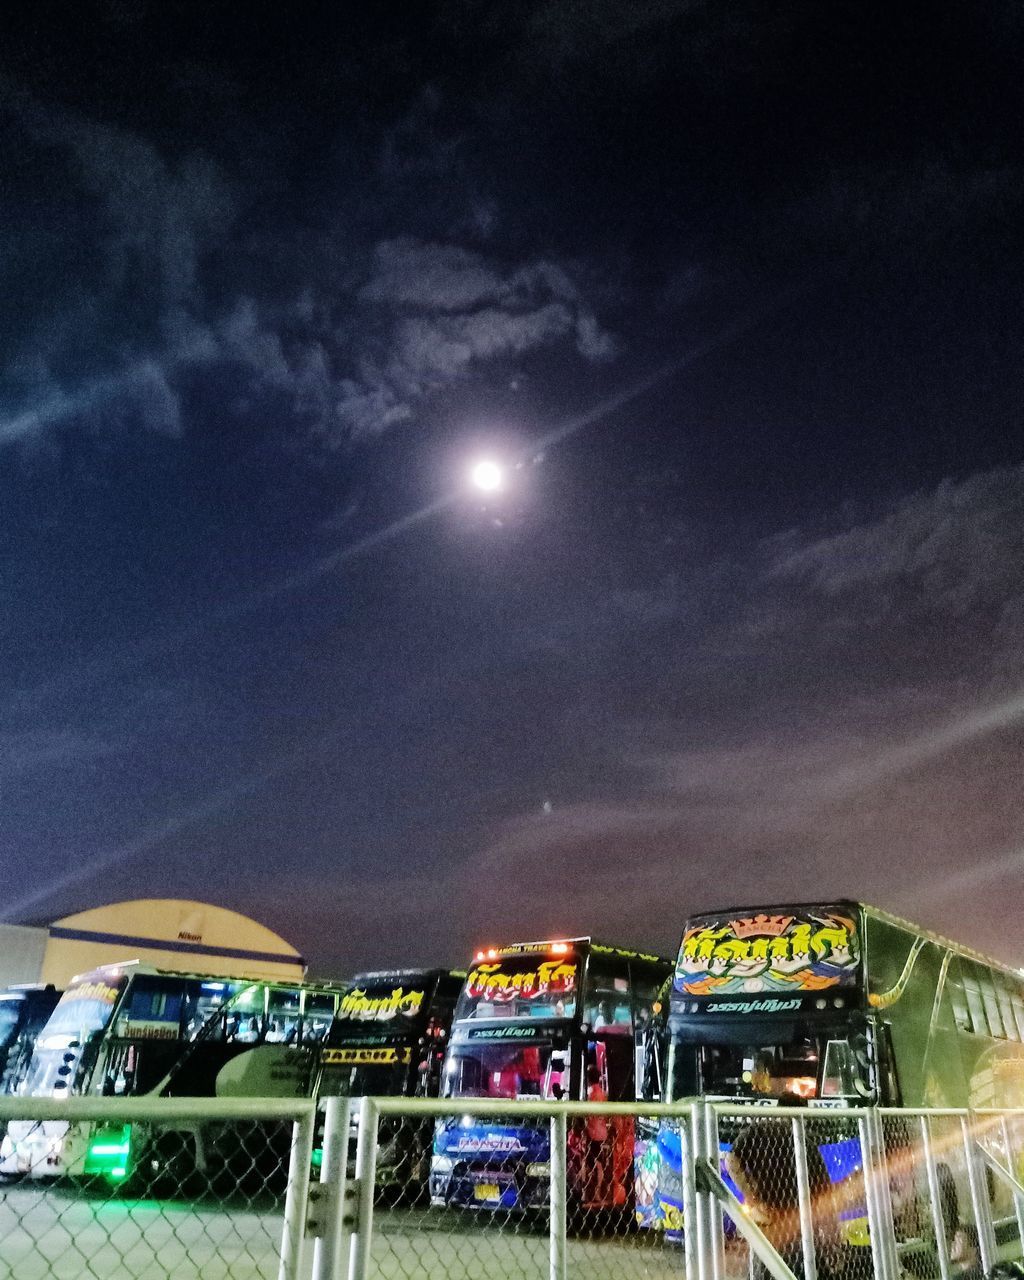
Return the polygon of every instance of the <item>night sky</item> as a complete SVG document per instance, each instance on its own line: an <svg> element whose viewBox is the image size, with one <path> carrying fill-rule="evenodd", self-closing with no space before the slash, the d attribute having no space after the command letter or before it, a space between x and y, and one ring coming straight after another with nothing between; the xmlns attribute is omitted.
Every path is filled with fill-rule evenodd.
<svg viewBox="0 0 1024 1280"><path fill-rule="evenodd" d="M463 962L476 944L578 932L672 951L687 912L733 905L856 896L1023 965L1024 392L1024 13L1019 5L727 0L499 0L271 5L89 0L11 7L0 47L0 919L33 922L126 896L198 897L253 914L299 946L319 974L394 963ZM480 455L507 466L504 489L486 498L465 477Z"/></svg>

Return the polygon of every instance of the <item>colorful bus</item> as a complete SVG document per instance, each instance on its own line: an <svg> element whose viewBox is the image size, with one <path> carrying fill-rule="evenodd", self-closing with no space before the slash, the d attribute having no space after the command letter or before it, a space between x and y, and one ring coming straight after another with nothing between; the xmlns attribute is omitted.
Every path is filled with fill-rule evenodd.
<svg viewBox="0 0 1024 1280"><path fill-rule="evenodd" d="M73 979L38 1036L20 1093L26 1096L58 1098L80 1095L120 1096L307 1096L313 1084L319 1046L334 1017L340 993L337 988L167 972L133 962L100 968ZM52 1121L10 1121L0 1148L0 1173L42 1177L99 1173L116 1182L136 1173L145 1178L180 1178L190 1169L206 1170L225 1162L233 1140L212 1126L192 1124L175 1131L152 1131L144 1124L110 1127Z"/></svg>
<svg viewBox="0 0 1024 1280"><path fill-rule="evenodd" d="M355 1099L364 1096L436 1097L440 1089L441 1073L457 998L467 974L464 970L424 970L402 969L358 974L340 996L337 1013L322 1047L316 1092L319 1097L346 1095ZM417 1200L426 1189L433 1128L433 1121L388 1116L381 1121L375 1179L379 1189ZM314 1151L315 1163L320 1155L319 1145ZM354 1144L349 1157L354 1160Z"/></svg>
<svg viewBox="0 0 1024 1280"><path fill-rule="evenodd" d="M856 902L770 906L720 911L691 918L685 927L670 997L666 1089L668 1101L699 1095L721 1100L802 1103L817 1109L871 1104L892 1107L1019 1107L1024 1105L1024 980L1019 973L887 913ZM657 1164L658 1201L645 1206L645 1219L654 1225L681 1226L678 1144L666 1125L659 1132L656 1152L641 1155L647 1167ZM856 1139L838 1136L823 1155L835 1178L847 1177L860 1161ZM848 1236L864 1243L862 1225L851 1220Z"/></svg>
<svg viewBox="0 0 1024 1280"><path fill-rule="evenodd" d="M0 1096L18 1094L28 1068L36 1038L54 1009L60 994L53 985L26 984L13 986L0 992Z"/></svg>
<svg viewBox="0 0 1024 1280"><path fill-rule="evenodd" d="M548 1122L474 1120L471 1101L482 1098L635 1100L642 1070L643 1047L660 987L671 972L671 962L652 955L578 938L519 944L479 951L459 997L441 1084L441 1096L453 1099L453 1115L436 1123L429 1185L432 1203L488 1210L541 1208L547 1205L550 1151ZM593 1117L572 1127L568 1160L570 1196L578 1208L623 1211L632 1200L634 1121Z"/></svg>

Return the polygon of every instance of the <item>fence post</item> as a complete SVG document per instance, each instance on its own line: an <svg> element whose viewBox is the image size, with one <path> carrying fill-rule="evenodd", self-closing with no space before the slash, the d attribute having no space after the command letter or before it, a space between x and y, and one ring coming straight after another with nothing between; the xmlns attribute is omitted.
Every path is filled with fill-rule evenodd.
<svg viewBox="0 0 1024 1280"><path fill-rule="evenodd" d="M977 1231L983 1271L987 1274L995 1263L995 1242L986 1179L978 1160L972 1126L973 1117L961 1116L961 1126L973 1212Z"/></svg>
<svg viewBox="0 0 1024 1280"><path fill-rule="evenodd" d="M324 1189L323 1234L314 1241L313 1280L342 1280L344 1233L343 1229L350 1123L350 1098L346 1097L329 1097L325 1104L325 1132L319 1183Z"/></svg>
<svg viewBox="0 0 1024 1280"><path fill-rule="evenodd" d="M791 1121L798 1197L798 1203L801 1232L801 1240L805 1280L817 1280L816 1258L811 1193L810 1189L807 1162L806 1136L802 1117L794 1116Z"/></svg>
<svg viewBox="0 0 1024 1280"><path fill-rule="evenodd" d="M567 1119L564 1110L552 1115L550 1121L549 1207L550 1227L550 1280L566 1280L567 1267Z"/></svg>
<svg viewBox="0 0 1024 1280"><path fill-rule="evenodd" d="M941 1280L950 1280L950 1263L947 1230L956 1231L957 1223L947 1224L945 1210L931 1138L930 1116L922 1115L920 1119L923 1151L925 1161L936 1250Z"/></svg>
<svg viewBox="0 0 1024 1280"><path fill-rule="evenodd" d="M710 1191L704 1190L696 1174L696 1164L706 1159L706 1123L705 1114L708 1104L696 1100L691 1107L691 1141L689 1145L689 1155L693 1163L695 1191L695 1233L691 1232L691 1224L683 1223L688 1236L695 1235L698 1280L714 1280L714 1243L712 1237L714 1217L714 1203Z"/></svg>
<svg viewBox="0 0 1024 1280"><path fill-rule="evenodd" d="M694 1135L695 1127L691 1114L683 1112L676 1118L680 1140L685 1280L699 1280L699 1263L697 1241L698 1231L697 1227L698 1215L696 1189Z"/></svg>
<svg viewBox="0 0 1024 1280"><path fill-rule="evenodd" d="M301 1270L315 1122L315 1108L311 1105L293 1124L280 1254L278 1280L298 1280Z"/></svg>
<svg viewBox="0 0 1024 1280"><path fill-rule="evenodd" d="M378 1106L372 1098L366 1097L361 1099L355 1173L358 1201L356 1229L351 1242L349 1273L349 1280L366 1280L371 1255L379 1120Z"/></svg>
<svg viewBox="0 0 1024 1280"><path fill-rule="evenodd" d="M711 1251L712 1280L724 1280L725 1267L724 1248L724 1217L722 1205L712 1194L709 1198L709 1220ZM706 1104L704 1110L705 1142L705 1157L709 1165L717 1174L720 1170L721 1162L717 1112L712 1104Z"/></svg>
<svg viewBox="0 0 1024 1280"><path fill-rule="evenodd" d="M878 1188L873 1131L871 1123L871 1112L866 1110L857 1121L861 1152L862 1182L868 1217L870 1246L872 1255L873 1273L877 1280L893 1280L888 1271L886 1250L883 1241L883 1215L879 1206Z"/></svg>
<svg viewBox="0 0 1024 1280"><path fill-rule="evenodd" d="M873 1135L874 1156L873 1161L876 1171L876 1201L879 1213L882 1245L887 1267L886 1274L892 1280L897 1280L901 1273L895 1234L895 1228L884 1127L881 1113L874 1107L870 1113L870 1125Z"/></svg>
<svg viewBox="0 0 1024 1280"><path fill-rule="evenodd" d="M1006 1153L1006 1168L1015 1181L1019 1181L1019 1171L1014 1162L1014 1153L1007 1116L1000 1117L1000 1125L1004 1148ZM1013 1193L1013 1198L1018 1230L1018 1239L1020 1247L1024 1250L1024 1202L1019 1192L1015 1189Z"/></svg>

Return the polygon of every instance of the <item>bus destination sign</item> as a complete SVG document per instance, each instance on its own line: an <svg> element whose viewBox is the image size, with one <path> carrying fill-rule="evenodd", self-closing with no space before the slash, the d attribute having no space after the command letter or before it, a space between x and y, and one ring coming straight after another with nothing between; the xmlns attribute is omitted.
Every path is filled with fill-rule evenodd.
<svg viewBox="0 0 1024 1280"><path fill-rule="evenodd" d="M675 991L691 996L736 1001L734 1011L761 1011L774 1000L749 1000L750 996L789 997L792 1001L814 993L857 984L861 945L856 922L848 908L824 907L790 912L763 912L748 916L704 916L691 920L686 927L675 974ZM726 1005L722 1003L707 1011L725 1011Z"/></svg>

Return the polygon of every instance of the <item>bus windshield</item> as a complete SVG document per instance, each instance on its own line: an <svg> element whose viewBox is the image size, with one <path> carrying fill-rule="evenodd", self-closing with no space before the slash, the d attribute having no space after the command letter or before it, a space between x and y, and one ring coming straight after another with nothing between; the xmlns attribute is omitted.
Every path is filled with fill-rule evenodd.
<svg viewBox="0 0 1024 1280"><path fill-rule="evenodd" d="M465 1098L536 1098L557 1099L569 1094L569 1055L565 1050L555 1049L550 1042L524 1044L514 1041L480 1041L450 1046L441 1096Z"/></svg>
<svg viewBox="0 0 1024 1280"><path fill-rule="evenodd" d="M731 1098L749 1098L785 1104L813 1100L861 1100L868 1091L864 1070L848 1040L839 1033L820 1032L796 1033L777 1044L760 1040L751 1043L695 1044L676 1041L671 1044L669 1069L674 1100L699 1094Z"/></svg>
<svg viewBox="0 0 1024 1280"><path fill-rule="evenodd" d="M522 1018L572 1018L576 1009L577 991L580 966L576 955L570 953L557 955L545 952L478 962L468 975L456 1008L455 1020L459 1022L472 1019L499 1018L504 1021Z"/></svg>
<svg viewBox="0 0 1024 1280"><path fill-rule="evenodd" d="M116 1002L126 982L126 975L95 971L73 982L62 995L37 1040L25 1086L25 1092L30 1096L58 1095L72 1088L85 1045L93 1037L104 1030L109 1022Z"/></svg>

